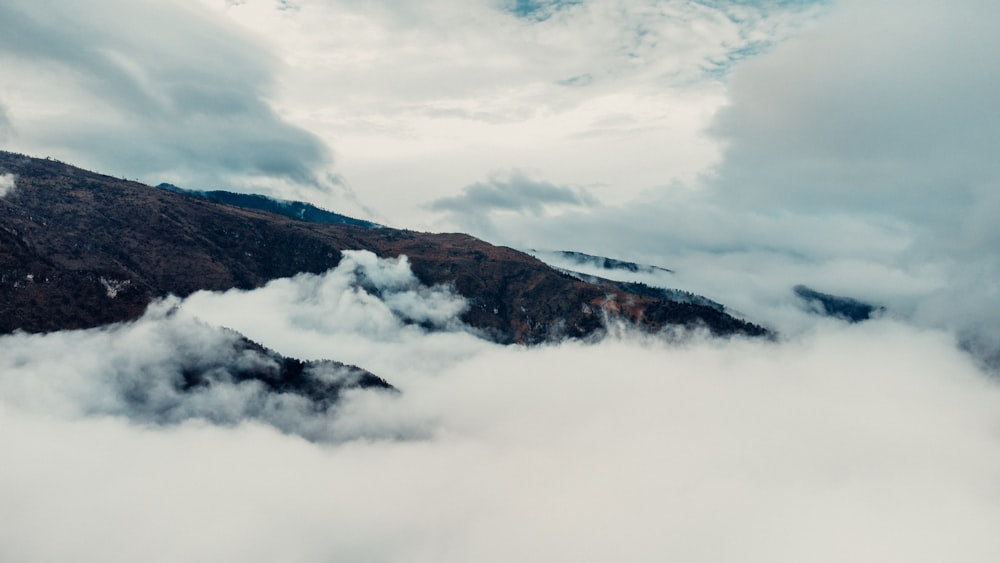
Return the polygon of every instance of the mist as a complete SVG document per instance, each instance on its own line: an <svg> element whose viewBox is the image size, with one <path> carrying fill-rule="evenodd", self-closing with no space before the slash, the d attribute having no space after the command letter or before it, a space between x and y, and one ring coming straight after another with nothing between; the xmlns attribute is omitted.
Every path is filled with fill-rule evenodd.
<svg viewBox="0 0 1000 563"><path fill-rule="evenodd" d="M13 192L16 187L16 176L12 174L0 174L0 198L4 197Z"/></svg>
<svg viewBox="0 0 1000 563"><path fill-rule="evenodd" d="M462 302L447 289L415 286L405 260L379 260L359 251L326 275L299 275L250 292L201 293L117 328L33 336L17 334L1 338L0 446L6 457L0 469L0 559L21 561L188 560L301 561L581 560L790 561L992 561L1000 550L1000 491L994 478L1000 468L1000 390L946 332L916 328L887 318L856 325L818 318L811 329L775 341L639 334L613 325L604 340L532 347L498 346L478 339L458 322ZM374 371L398 387L401 394L352 392L320 418L328 439L310 440L260 415L222 421L197 413L162 424L99 405L115 402L108 383L136 370L111 370L127 357L133 365L170 365L171 331L209 351L225 349L202 318L246 333L284 353L345 360ZM455 304L450 319L435 317L431 326L412 321L434 300ZM240 396L216 394L211 412L237 412ZM277 413L300 413L283 403Z"/></svg>

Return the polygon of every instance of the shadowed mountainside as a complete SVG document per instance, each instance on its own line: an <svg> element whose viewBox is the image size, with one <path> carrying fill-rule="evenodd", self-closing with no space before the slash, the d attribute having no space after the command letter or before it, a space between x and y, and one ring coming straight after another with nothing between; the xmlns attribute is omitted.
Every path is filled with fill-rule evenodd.
<svg viewBox="0 0 1000 563"><path fill-rule="evenodd" d="M306 202L279 200L256 194L245 194L219 190L206 191L188 190L166 183L161 183L156 187L163 189L189 195L201 197L216 202L251 209L261 210L313 223L328 223L347 224L370 228L379 228L381 225L331 212L317 207Z"/></svg>
<svg viewBox="0 0 1000 563"><path fill-rule="evenodd" d="M797 285L793 287L793 292L809 306L813 312L827 316L835 317L852 323L856 323L871 319L875 315L884 311L884 308L851 298L824 293L803 285Z"/></svg>
<svg viewBox="0 0 1000 563"><path fill-rule="evenodd" d="M561 337L585 337L601 329L606 316L618 317L653 331L670 326L706 326L714 335L765 335L768 331L713 308L691 303L678 303L616 287L578 280L514 249L495 246L465 234L433 234L386 228L371 229L353 225L309 223L266 211L246 209L82 170L61 162L0 151L0 172L16 175L16 186L0 199L0 333L21 330L35 332L88 327L137 318L152 300L172 293L182 297L199 290L251 289L275 279L303 272L321 273L339 264L342 250L369 250L382 257L408 256L415 274L423 284L451 284L470 304L462 320L499 343L534 343Z"/></svg>

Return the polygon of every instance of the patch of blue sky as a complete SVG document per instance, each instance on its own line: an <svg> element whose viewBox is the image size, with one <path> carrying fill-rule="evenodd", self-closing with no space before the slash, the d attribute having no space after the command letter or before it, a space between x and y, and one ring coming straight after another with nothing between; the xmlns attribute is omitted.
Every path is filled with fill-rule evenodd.
<svg viewBox="0 0 1000 563"><path fill-rule="evenodd" d="M560 10L583 3L583 0L508 0L505 10L518 17L538 21L544 21Z"/></svg>
<svg viewBox="0 0 1000 563"><path fill-rule="evenodd" d="M799 8L810 8L819 5L825 5L830 4L832 0L691 0L692 2L709 7L722 10L732 7L753 8L764 11L773 10L778 10L782 11Z"/></svg>
<svg viewBox="0 0 1000 563"><path fill-rule="evenodd" d="M712 79L724 80L736 64L744 60L761 54L769 50L776 42L780 41L781 37L773 37L769 39L750 39L751 32L763 25L768 19L787 14L808 14L814 11L816 16L825 8L831 6L832 0L690 0L694 3L715 10L724 15L731 21L742 27L741 35L745 41L734 45L723 56L706 60L702 67L705 76Z"/></svg>
<svg viewBox="0 0 1000 563"><path fill-rule="evenodd" d="M557 81L559 85L570 87L584 87L594 83L594 76L590 73L574 76Z"/></svg>
<svg viewBox="0 0 1000 563"><path fill-rule="evenodd" d="M743 60L766 52L774 43L770 41L754 41L727 51L724 57L709 59L701 66L702 70L707 77L721 80L725 78L736 64Z"/></svg>

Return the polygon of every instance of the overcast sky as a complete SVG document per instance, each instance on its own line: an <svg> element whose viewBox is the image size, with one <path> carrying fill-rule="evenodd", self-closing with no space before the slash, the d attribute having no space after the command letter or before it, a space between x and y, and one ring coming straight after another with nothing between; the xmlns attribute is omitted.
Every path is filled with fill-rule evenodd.
<svg viewBox="0 0 1000 563"><path fill-rule="evenodd" d="M646 190L691 181L719 158L720 142L705 132L718 109L727 103L729 75L734 66L788 37L826 10L809 2L676 2L656 0L575 2L493 0L400 2L217 0L170 2L101 0L85 3L12 1L0 8L0 54L4 63L0 94L4 143L11 148L60 158L153 183L163 180L204 188L274 189L343 207L355 204L286 185L314 183L341 196L346 183L377 217L399 226L431 227L436 217L426 205L500 175L586 189L601 203L627 202Z"/></svg>
<svg viewBox="0 0 1000 563"><path fill-rule="evenodd" d="M623 332L599 344L522 349L493 346L463 331L456 318L463 303L445 288L413 288L404 265L353 254L344 270L278 281L256 292L200 293L178 304L178 318L156 310L140 323L107 330L0 338L0 536L0 557L13 560L376 560L997 561L1000 519L997 368L1000 359L1000 22L1000 5L990 0L421 0L91 0L6 0L0 4L0 146L146 182L267 193L400 227L465 232L523 249L585 251L665 267L626 278L701 293L782 334L777 342L658 341ZM182 347L219 340L210 325L231 326L287 355L343 360L370 369L402 389L400 397L354 395L332 419L292 412L261 414L229 388L182 411L196 413L172 426L151 425L142 413L123 414L118 394L129 366L159 366L171 378L163 342ZM798 283L886 306L884 318L855 327L811 314L790 290ZM234 413L257 412L245 423L213 427L195 414L223 403ZM401 286L376 299L359 290L358 272ZM415 313L442 330L431 334L399 320ZM0 172L0 197L16 188L16 178ZM112 530L121 541L94 543Z"/></svg>

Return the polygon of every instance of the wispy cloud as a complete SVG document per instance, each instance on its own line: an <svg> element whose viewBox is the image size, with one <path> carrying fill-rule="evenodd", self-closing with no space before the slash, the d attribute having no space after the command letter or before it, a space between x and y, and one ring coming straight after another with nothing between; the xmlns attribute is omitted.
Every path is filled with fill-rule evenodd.
<svg viewBox="0 0 1000 563"><path fill-rule="evenodd" d="M520 171L514 171L509 174L495 174L486 182L478 182L465 187L460 195L437 199L430 204L431 209L456 213L460 216L487 215L491 213L508 211L533 214L538 217L546 208L571 207L588 207L596 204L596 199L584 189L567 186L558 186L549 182L537 180Z"/></svg>
<svg viewBox="0 0 1000 563"><path fill-rule="evenodd" d="M4 173L0 175L0 198L5 197L16 189L16 177L14 174Z"/></svg>

